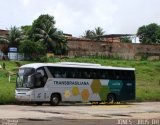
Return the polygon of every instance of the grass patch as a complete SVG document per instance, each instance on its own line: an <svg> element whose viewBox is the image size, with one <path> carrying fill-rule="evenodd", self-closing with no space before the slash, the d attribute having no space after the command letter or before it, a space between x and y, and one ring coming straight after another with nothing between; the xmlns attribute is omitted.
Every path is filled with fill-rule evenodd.
<svg viewBox="0 0 160 125"><path fill-rule="evenodd" d="M16 74L18 70L18 66L17 65L14 61L0 61L0 65L2 65L3 62L4 62L6 66L5 69L0 69L0 104L11 104L15 102L15 87L16 79L16 75L13 75L11 78L11 82L9 82L9 73L13 73L13 74L15 73ZM26 62L20 62L23 64L28 63Z"/></svg>
<svg viewBox="0 0 160 125"><path fill-rule="evenodd" d="M8 83L10 82L7 81L9 80L5 78L1 78L1 81L4 81L2 82L0 82L0 104L4 104L13 103L15 102L14 94L15 88L15 82Z"/></svg>
<svg viewBox="0 0 160 125"><path fill-rule="evenodd" d="M12 78L12 80L9 84L8 77L8 72L5 70L0 69L0 104L12 103L15 102L14 96L15 86L15 78L16 77Z"/></svg>

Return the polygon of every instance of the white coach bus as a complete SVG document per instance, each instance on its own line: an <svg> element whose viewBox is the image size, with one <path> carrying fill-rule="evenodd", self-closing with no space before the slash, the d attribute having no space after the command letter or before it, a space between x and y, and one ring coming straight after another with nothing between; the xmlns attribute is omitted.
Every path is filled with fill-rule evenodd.
<svg viewBox="0 0 160 125"><path fill-rule="evenodd" d="M20 67L17 76L16 88L15 93L15 98L19 101L36 102L34 103L41 104L48 101L51 105L57 105L61 102L108 102L112 103L117 101L134 100L135 98L135 68L110 67L112 66L102 66L99 64L84 63L66 62L61 62L59 63L37 63L27 64Z"/></svg>

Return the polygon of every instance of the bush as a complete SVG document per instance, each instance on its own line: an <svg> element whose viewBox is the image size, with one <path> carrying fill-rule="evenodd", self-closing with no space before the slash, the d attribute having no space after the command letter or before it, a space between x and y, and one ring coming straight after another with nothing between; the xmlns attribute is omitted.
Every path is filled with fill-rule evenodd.
<svg viewBox="0 0 160 125"><path fill-rule="evenodd" d="M20 52L25 54L25 59L28 60L40 61L40 59L41 57L46 55L46 46L45 46L40 42L33 42L30 40L24 40L19 47L19 50Z"/></svg>
<svg viewBox="0 0 160 125"><path fill-rule="evenodd" d="M47 56L44 56L40 58L39 61L42 62L47 62L48 61Z"/></svg>

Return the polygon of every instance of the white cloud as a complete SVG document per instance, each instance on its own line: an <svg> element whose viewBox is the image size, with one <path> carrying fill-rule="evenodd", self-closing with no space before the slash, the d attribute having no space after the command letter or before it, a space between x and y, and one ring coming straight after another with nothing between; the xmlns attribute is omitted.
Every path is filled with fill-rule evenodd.
<svg viewBox="0 0 160 125"><path fill-rule="evenodd" d="M5 0L6 1L1 1L0 8L1 13L0 18L0 28L8 28L12 25L20 26L23 25L29 25L41 14L45 14L47 13L55 17L56 23L56 27L62 30L66 33L70 33L74 35L78 36L82 35L85 30L89 29L93 29L98 26L102 27L108 34L113 33L136 33L138 27L142 25L152 23L152 22L159 23L159 17L160 7L159 9L160 1L158 0L151 0L153 1L147 0L109 0L83 0L79 1L73 0L47 0L43 1L37 0L19 0L15 1Z"/></svg>
<svg viewBox="0 0 160 125"><path fill-rule="evenodd" d="M24 7L28 7L30 5L31 1L32 0L19 0Z"/></svg>

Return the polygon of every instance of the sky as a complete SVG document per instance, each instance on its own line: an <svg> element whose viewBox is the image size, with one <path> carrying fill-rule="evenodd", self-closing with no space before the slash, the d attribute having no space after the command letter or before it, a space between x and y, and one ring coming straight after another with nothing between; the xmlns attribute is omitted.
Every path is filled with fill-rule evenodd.
<svg viewBox="0 0 160 125"><path fill-rule="evenodd" d="M56 22L55 26L57 28L65 33L71 34L77 37L82 36L86 30L93 30L99 26L105 31L105 34L136 34L138 28L143 25L147 25L151 23L155 23L160 24L160 0L0 0L0 29L8 29L12 26L16 26L19 27L25 25L31 25L34 20L38 18L42 14L48 14L54 17Z"/></svg>

